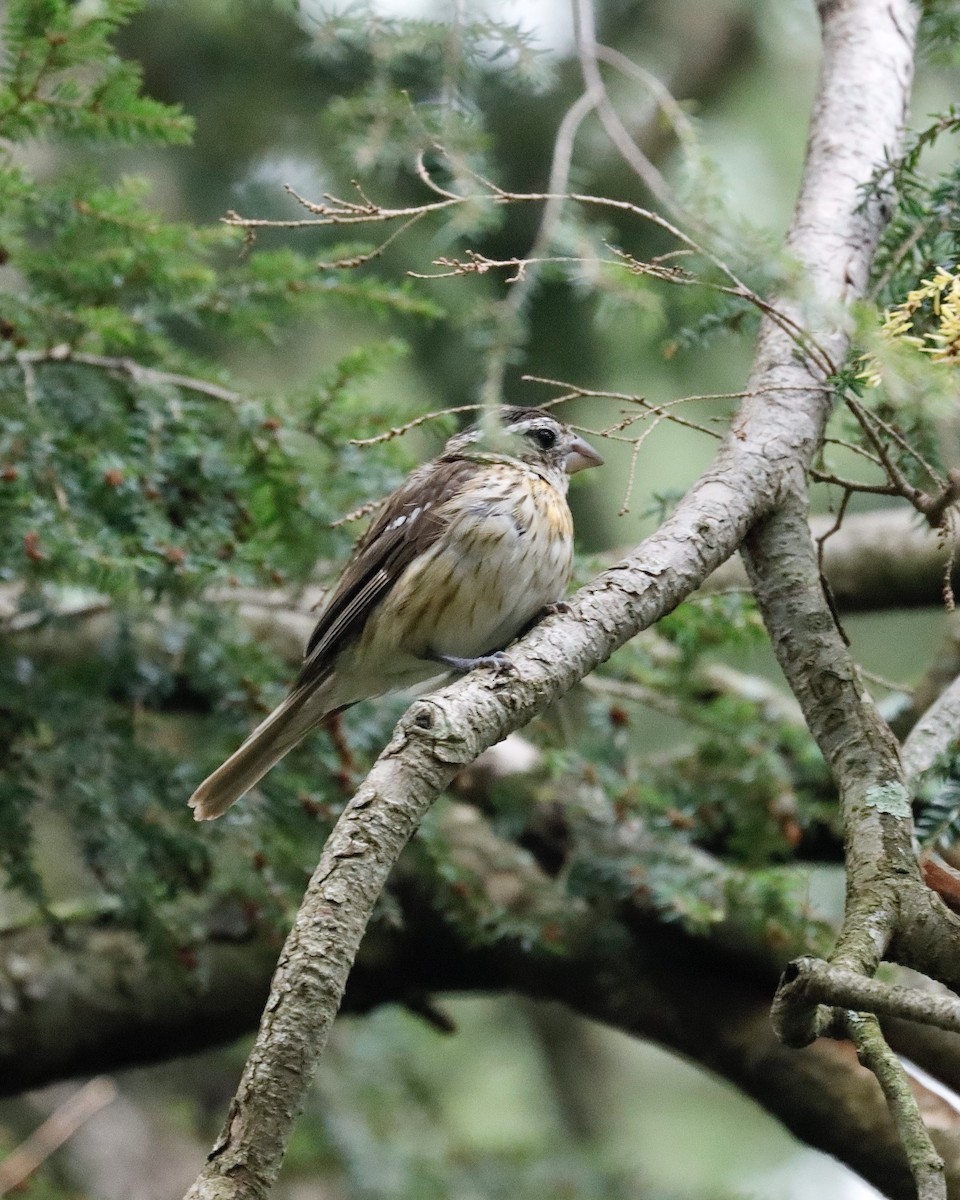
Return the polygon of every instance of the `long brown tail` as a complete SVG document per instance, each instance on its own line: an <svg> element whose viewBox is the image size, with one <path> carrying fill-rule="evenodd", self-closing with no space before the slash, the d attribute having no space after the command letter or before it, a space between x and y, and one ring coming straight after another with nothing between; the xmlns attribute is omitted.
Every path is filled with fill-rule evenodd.
<svg viewBox="0 0 960 1200"><path fill-rule="evenodd" d="M248 791L321 720L325 710L320 695L315 687L308 690L300 689L294 691L256 728L233 754L196 789L189 802L196 820L210 820L221 815Z"/></svg>

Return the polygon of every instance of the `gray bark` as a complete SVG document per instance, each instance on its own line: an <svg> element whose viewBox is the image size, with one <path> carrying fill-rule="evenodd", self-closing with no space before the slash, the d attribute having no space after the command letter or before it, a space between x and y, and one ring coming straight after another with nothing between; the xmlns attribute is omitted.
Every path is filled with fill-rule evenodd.
<svg viewBox="0 0 960 1200"><path fill-rule="evenodd" d="M511 652L518 671L507 680L480 672L413 705L330 837L279 962L259 1033L221 1135L189 1198L266 1197L337 1009L370 912L392 866L423 814L459 768L534 716L628 640L679 603L742 544L749 530L788 497L804 497L804 472L818 446L831 401L826 375L844 360L848 336L844 308L862 292L883 219L879 198L863 203L863 191L900 144L911 80L917 10L907 1L835 0L823 4L824 61L811 127L805 176L788 242L809 287L803 304L782 298L772 308L787 311L788 320L768 316L760 334L751 392L713 463L660 530L573 598L569 612L546 619ZM902 792L891 815L898 839L903 833ZM789 333L798 321L812 333L801 347ZM878 734L883 774L890 750ZM754 568L763 571L762 555L754 554Z"/></svg>

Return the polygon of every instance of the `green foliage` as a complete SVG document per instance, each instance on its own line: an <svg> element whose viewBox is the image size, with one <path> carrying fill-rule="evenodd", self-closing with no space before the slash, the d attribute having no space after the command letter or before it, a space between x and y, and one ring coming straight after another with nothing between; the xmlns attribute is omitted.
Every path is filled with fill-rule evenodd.
<svg viewBox="0 0 960 1200"><path fill-rule="evenodd" d="M193 122L176 107L160 103L140 93L141 75L137 65L118 57L110 40L141 6L144 0L104 0L93 6L76 5L64 0L10 0L4 28L5 61L0 78L0 137L13 142L55 134L113 138L124 141L182 143L190 139Z"/></svg>
<svg viewBox="0 0 960 1200"><path fill-rule="evenodd" d="M201 598L210 586L305 580L320 557L343 555L348 538L330 522L391 483L409 459L393 445L375 463L348 440L381 430L406 416L400 395L372 410L365 391L406 349L395 337L343 348L335 365L276 395L232 380L224 362L255 339L282 348L301 319L362 313L363 319L436 317L437 305L416 297L408 286L344 278L283 247L242 256L242 236L226 226L200 227L162 215L146 180L104 171L109 146L185 143L193 125L180 109L140 94L140 68L116 54L111 39L139 6L119 0L88 6L57 0L15 0L8 6L0 87L0 248L7 268L0 293L0 572L7 615L0 663L4 693L0 860L9 884L37 904L49 900L31 840L35 814L69 826L82 854L85 879L156 945L189 939L190 928L165 928L182 896L205 887L245 890L278 919L287 902L281 880L298 889L305 862L300 840L312 821L301 809L297 837L279 827L266 874L247 850L217 877L209 843L192 827L182 803L197 780L183 720L163 717L170 706L222 707L235 736L248 725L261 685L284 677L277 659ZM67 157L64 138L97 142L97 157L82 164ZM44 155L64 164L63 171L34 170ZM110 627L89 633L89 614L100 612Z"/></svg>
<svg viewBox="0 0 960 1200"><path fill-rule="evenodd" d="M266 920L282 921L322 835L362 765L382 746L395 705L362 706L342 739L319 734L259 789L260 795L220 823L228 855L192 827L181 803L194 784L280 696L289 667L208 600L211 587L296 585L311 577L318 560L341 560L350 537L332 521L395 483L411 454L398 440L373 453L349 445L408 417L401 389L382 387L387 372L404 369L405 344L382 333L337 350L295 387L245 386L236 374L252 343L284 357L307 330L438 319L439 304L392 269L381 278L328 265L371 249L369 243L325 244L319 264L287 244L249 245L228 225L200 226L163 214L156 186L124 175L116 144L170 144L188 138L191 124L178 107L140 96L138 68L113 50L112 39L137 6L117 2L91 7L20 0L9 7L0 122L8 143L0 164L0 245L10 268L0 299L0 579L9 589L9 726L0 857L15 888L45 904L45 883L29 853L32 805L69 827L82 852L85 878L156 943L190 941L189 895L243 894ZM821 765L808 740L753 698L711 690L700 673L708 655L739 652L757 642L759 618L738 596L713 596L686 604L662 623L658 654L627 650L617 661L617 678L659 698L695 737L667 762L626 735L642 704L594 697L582 706L583 739L574 752L548 721L539 723L552 782L569 793L572 810L600 784L604 810L572 818L564 884L573 900L615 907L645 889L662 917L701 931L725 917L728 901L685 851L698 844L732 860L747 878L793 856L808 830L829 825ZM427 167L442 185L477 192L497 150L481 102L494 85L531 104L554 78L524 33L486 20L460 23L388 20L357 7L308 25L310 54L333 96L324 112L329 164L347 160L399 195L410 185L413 149L428 148ZM690 346L745 322L742 308L689 288L673 301L664 285L632 270L633 248L599 274L579 262L623 240L608 214L570 212L554 233L552 248L573 262L557 265L550 284L636 308L651 338L682 312ZM505 937L554 955L574 933L553 909L521 916L485 896L480 878L451 860L441 824L428 822L416 854L451 917L482 942ZM511 328L491 292L460 308L449 327L481 349L524 338L522 313ZM612 851L610 837L624 813L638 818L684 853L640 864ZM440 242L498 225L505 214L489 203L457 211ZM27 138L64 167L60 172L34 172L18 148ZM525 819L501 794L497 826L514 837L525 833ZM108 613L108 633L70 615L67 594L79 608ZM70 157L65 138L97 143L94 156ZM780 269L773 260L750 268L761 289Z"/></svg>
<svg viewBox="0 0 960 1200"><path fill-rule="evenodd" d="M935 849L941 846L954 845L960 835L960 779L956 754L951 754L937 769L927 773L917 791L915 814L915 825L916 835L921 847Z"/></svg>
<svg viewBox="0 0 960 1200"><path fill-rule="evenodd" d="M882 307L900 303L913 288L940 265L950 266L960 260L960 170L954 160L933 172L925 167L924 160L940 140L960 133L960 115L953 105L937 114L909 139L903 155L876 181L874 191L894 198L895 206L874 260L875 297Z"/></svg>
<svg viewBox="0 0 960 1200"><path fill-rule="evenodd" d="M944 63L956 60L957 48L960 43L960 8L955 0L924 0L920 29L920 47L935 62Z"/></svg>
<svg viewBox="0 0 960 1200"><path fill-rule="evenodd" d="M764 628L751 596L741 592L727 592L693 597L664 618L657 626L659 634L681 652L683 665L689 665L695 657L717 646L740 647L759 644L764 635Z"/></svg>
<svg viewBox="0 0 960 1200"><path fill-rule="evenodd" d="M606 746L602 761L583 766L584 786L590 789L590 821L582 829L596 829L599 794L606 795L610 828L633 816L651 833L624 855L611 855L587 836L576 855L581 870L623 899L642 886L664 919L678 921L697 933L730 916L731 900L718 885L713 861L690 853L692 846L708 849L733 868L732 880L769 879L766 888L779 894L783 920L793 906L793 927L803 940L804 908L791 905L787 876L764 876L770 863L793 862L808 841L815 842L836 823L828 772L809 734L771 686L720 665L715 656L741 655L759 640L761 626L751 600L735 593L693 599L658 626L659 639L619 654L612 662L622 685L596 689L590 708L593 728ZM670 715L682 739L669 754L646 749L642 732L651 712ZM590 779L603 786L597 794Z"/></svg>
<svg viewBox="0 0 960 1200"><path fill-rule="evenodd" d="M954 155L944 156L945 147L960 131L960 116L952 104L910 135L900 159L885 165L865 191L863 201L893 209L873 262L869 302L861 306L857 341L850 359L834 380L839 398L855 397L863 407L872 428L867 434L859 417L841 404L836 411L828 433L842 448L827 447L823 457L826 470L875 488L902 481L924 493L937 495L954 463L945 449L951 441L943 436L944 422L951 420L955 405L958 320L956 266L960 256L960 175ZM957 8L952 4L929 4L926 15L932 24L945 21L952 29Z"/></svg>
<svg viewBox="0 0 960 1200"><path fill-rule="evenodd" d="M680 363L702 360L720 334L750 334L759 317L752 305L703 287L676 287L633 269L659 255L717 284L717 269L630 214L569 205L543 253L542 292L510 309L507 271L425 285L403 276L467 245L506 259L533 244L543 207L499 205L484 179L518 190L546 188L552 137L581 84L573 62L557 70L524 32L468 13L462 22L384 19L365 4L296 25L286 4L186 5L9 0L0 83L0 817L0 872L48 920L64 895L80 895L139 930L151 951L185 960L211 903L236 903L249 920L284 930L328 828L405 704L403 697L356 707L337 732L319 731L222 821L196 829L183 800L281 695L293 669L265 631L242 625L221 597L238 585L296 590L347 554L351 531L330 522L385 491L434 446L440 425L367 451L349 444L443 403L472 402L489 351L504 348L511 369L557 359L586 383L611 359L629 384L674 393ZM548 968L588 934L601 953L617 954L634 919L669 922L698 937L733 928L776 958L823 937L806 901L803 860L840 854L836 811L825 767L809 736L754 677L723 680L711 669L758 651L760 618L741 595L691 600L608 664L593 690L582 689L528 730L544 757L538 771L473 797L510 849L501 880L519 860L543 885L517 898L489 886L488 863L463 853L442 800L408 850L396 890L381 900L374 923L409 921L405 885L476 948L522 953ZM515 1153L480 1153L439 1132L426 1083L374 1039L363 1061L346 1063L334 1103L311 1112L292 1153L337 1174L355 1196L466 1195L610 1197L633 1194L614 1171L560 1140ZM265 216L304 217L277 185L290 179L305 196L356 195L355 176L378 204L418 204L435 197L412 167L416 151L436 184L487 198L412 227L360 271L330 265L372 252L394 227L261 232L248 244L236 229L189 219L268 197ZM877 303L898 303L930 263L956 256L956 172L924 178L925 156L958 129L952 109L919 135L894 180L903 197L879 264ZM702 161L684 192L742 277L762 293L791 280L770 236L734 227ZM571 189L635 197L636 179L611 176L590 117L578 139ZM877 411L934 454L927 408L868 397ZM210 119L202 153L185 165L192 120L162 96L191 95ZM52 872L44 844L67 834L78 860ZM648 488L662 517L683 493L658 477ZM140 69L113 46L131 15L124 51L143 55L151 97L140 94ZM929 805L942 830L955 816L945 793ZM645 144L666 135L623 107ZM221 57L244 57L220 90ZM865 391L853 365L837 385ZM424 365L431 375L412 396L407 385ZM916 462L896 451L907 475L919 479ZM607 327L626 313L632 337ZM155 50L159 28L178 49ZM240 12L256 14L251 40ZM860 438L848 415L842 436Z"/></svg>
<svg viewBox="0 0 960 1200"><path fill-rule="evenodd" d="M759 324L759 314L754 306L738 298L722 296L703 313L674 331L664 348L668 358L687 351L702 350L719 337L732 334L739 336L755 330Z"/></svg>
<svg viewBox="0 0 960 1200"><path fill-rule="evenodd" d="M596 1152L587 1153L551 1111L539 1113L531 1129L517 1128L508 1146L492 1145L479 1128L465 1129L450 1111L449 1091L437 1077L438 1046L436 1034L402 1011L381 1013L364 1022L349 1022L331 1044L320 1069L319 1085L293 1141L285 1170L288 1179L316 1169L317 1157L347 1195L361 1200L443 1200L451 1196L481 1196L495 1200L619 1200L635 1194L625 1171ZM504 1096L502 1103L521 1112L522 1097ZM477 1126L481 1115L474 1104L470 1125ZM523 1031L507 1030L508 1038Z"/></svg>
<svg viewBox="0 0 960 1200"><path fill-rule="evenodd" d="M442 146L448 170L450 156L464 168L481 166L488 141L476 103L477 93L486 75L499 74L520 92L543 87L549 78L546 58L535 50L530 34L518 26L487 18L462 20L454 27L440 20L387 17L364 2L325 16L311 26L313 52L322 67L346 85L326 114L341 154L346 153L353 168L385 170L407 169L424 147Z"/></svg>

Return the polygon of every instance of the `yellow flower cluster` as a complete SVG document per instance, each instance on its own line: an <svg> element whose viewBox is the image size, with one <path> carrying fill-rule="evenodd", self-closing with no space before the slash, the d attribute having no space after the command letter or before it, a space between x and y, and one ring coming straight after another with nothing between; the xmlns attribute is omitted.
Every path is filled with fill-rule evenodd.
<svg viewBox="0 0 960 1200"><path fill-rule="evenodd" d="M911 346L930 357L931 361L960 364L960 274L939 266L934 275L909 293L905 301L887 310L881 328L881 336L888 342ZM870 387L878 387L881 381L881 367L876 357L869 355L864 357L859 377ZM930 326L918 333L918 326Z"/></svg>

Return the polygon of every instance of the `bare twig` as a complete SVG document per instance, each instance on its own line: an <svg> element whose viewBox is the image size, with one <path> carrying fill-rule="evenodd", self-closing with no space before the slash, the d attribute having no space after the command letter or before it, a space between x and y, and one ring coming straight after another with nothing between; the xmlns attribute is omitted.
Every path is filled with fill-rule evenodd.
<svg viewBox="0 0 960 1200"><path fill-rule="evenodd" d="M442 211L478 199L498 201L503 198L489 194L478 196L454 196L425 204L394 208L376 205L359 205L326 193L323 203L310 202L287 185L286 190L313 214L312 218L283 219L245 218L231 209L222 220L224 224L254 232L261 229L295 229L313 227L354 225L404 220Z"/></svg>
<svg viewBox="0 0 960 1200"><path fill-rule="evenodd" d="M668 211L680 219L689 220L680 201L662 174L650 161L633 139L613 107L600 74L593 7L591 0L575 0L574 12L578 51L582 74L589 94L594 97L595 107L605 132L624 160L641 180L658 202Z"/></svg>
<svg viewBox="0 0 960 1200"><path fill-rule="evenodd" d="M33 369L37 364L63 364L85 366L127 376L136 383L180 388L233 404L241 402L243 398L242 394L209 381L178 373L165 371L146 366L129 357L116 357L76 351L66 343L48 350L40 351L18 351L14 357L23 370L28 389L35 388Z"/></svg>
<svg viewBox="0 0 960 1200"><path fill-rule="evenodd" d="M81 1086L65 1101L18 1147L0 1163L0 1196L5 1195L24 1184L39 1167L84 1124L114 1100L118 1091L111 1080L101 1075Z"/></svg>
<svg viewBox="0 0 960 1200"><path fill-rule="evenodd" d="M841 477L829 472L811 467L809 473L811 478L816 482L823 483L839 487L847 494L859 493L892 496L902 495L900 488L893 484L870 484Z"/></svg>
<svg viewBox="0 0 960 1200"><path fill-rule="evenodd" d="M458 201L462 199L460 195L444 188L434 180L425 164L425 151L421 149L416 156L415 168L417 175L426 186L444 199Z"/></svg>
<svg viewBox="0 0 960 1200"><path fill-rule="evenodd" d="M879 458L873 454L860 444L840 438L829 436L825 436L823 440L823 446L835 445L845 449L864 458L882 470L882 464Z"/></svg>
<svg viewBox="0 0 960 1200"><path fill-rule="evenodd" d="M824 553L825 543L840 530L851 495L851 489L846 489L840 504L833 524L816 538L818 568L821 579L826 587L826 578L824 568Z"/></svg>
<svg viewBox="0 0 960 1200"><path fill-rule="evenodd" d="M860 1062L872 1071L880 1085L900 1135L917 1189L917 1200L946 1200L947 1190L944 1159L938 1154L926 1128L906 1071L896 1055L888 1046L875 1016L849 1011L843 1020L857 1051Z"/></svg>
<svg viewBox="0 0 960 1200"><path fill-rule="evenodd" d="M389 236L370 251L356 255L331 261L317 261L315 265L320 270L334 270L359 268L380 257L390 245L428 214L424 212L411 217L407 221L391 232Z"/></svg>
<svg viewBox="0 0 960 1200"><path fill-rule="evenodd" d="M946 533L950 511L960 498L960 472L951 471L945 481L896 428L866 408L854 396L847 396L846 403L860 424L866 436L874 447L881 465L890 480L890 485L853 484L850 490L900 495L922 514L933 528L943 528ZM937 494L933 495L911 484L894 460L880 435L882 430L905 452L914 458L937 485ZM952 594L949 589L950 562L947 568L948 583L944 593L948 609L952 603ZM825 482L839 482L836 478L817 474ZM881 492L881 488L888 488L887 492Z"/></svg>
<svg viewBox="0 0 960 1200"><path fill-rule="evenodd" d="M577 426L582 431L608 440L625 442L632 445L623 502L617 514L624 517L630 510L630 499L634 487L640 451L644 443L664 419L721 441L720 433L699 423L678 415L671 410L681 404L707 397L682 397L660 404L654 404L639 396L581 387L568 383L525 374L524 381L544 384L564 389L563 394L550 402L556 404L579 398L593 398L622 401L640 407L643 412L629 414L612 426L598 430ZM623 432L638 422L648 420L652 421L639 435L625 436Z"/></svg>
<svg viewBox="0 0 960 1200"><path fill-rule="evenodd" d="M938 215L922 219L918 224L903 241L891 259L889 265L876 281L870 290L869 297L874 300L888 284L903 260L924 236L938 224L943 228L944 217Z"/></svg>
<svg viewBox="0 0 960 1200"><path fill-rule="evenodd" d="M530 203L571 200L587 206L606 208L629 213L662 229L678 241L682 247L701 256L729 280L728 286L707 282L705 286L740 299L752 305L782 327L801 352L810 356L825 375L836 374L837 367L830 356L798 319L767 301L746 284L720 255L697 241L659 213L628 201L579 193L518 193L506 191L487 180L482 180L484 192L460 197L452 196L425 204L395 208L377 205L367 200L361 204L326 194L322 203L309 202L288 187L288 191L314 215L307 219L282 221L243 217L231 210L223 220L226 224L254 231L263 228L298 228L332 225L350 225L408 219L446 210L458 205L480 202L499 204ZM636 272L644 269L640 262L624 255L621 260ZM661 277L677 282L689 282L688 278L664 272Z"/></svg>
<svg viewBox="0 0 960 1200"><path fill-rule="evenodd" d="M395 439L424 424L449 415L467 412L476 412L482 410L482 404L468 404L441 409L422 414L399 426L393 427L379 434L370 437L350 439L349 444L361 447L371 446Z"/></svg>
<svg viewBox="0 0 960 1200"><path fill-rule="evenodd" d="M682 107L665 84L654 74L641 66L615 48L604 44L595 43L593 47L597 58L613 66L629 77L639 82L650 94L656 104L669 121L680 142L689 150L696 147L698 139L693 125Z"/></svg>
<svg viewBox="0 0 960 1200"><path fill-rule="evenodd" d="M595 106L596 96L589 88L565 113L555 138L548 187L551 198L546 201L537 231L527 256L528 262L542 259L554 238L561 219L564 205L563 196L567 189L575 139L584 118ZM494 337L487 355L485 377L480 390L481 403L486 406L497 404L502 400L504 379L510 353L516 338L516 324L529 302L536 280L535 273L526 269L517 279L507 298L503 301L497 318L498 336Z"/></svg>
<svg viewBox="0 0 960 1200"><path fill-rule="evenodd" d="M866 436L873 446L892 484L900 494L923 513L932 500L926 493L910 484L890 455L888 450L877 430L877 425L889 433L896 433L891 426L869 411L852 396L848 396L845 401L861 426ZM933 477L937 478L932 468L914 450L910 451ZM898 442L907 444L897 435Z"/></svg>
<svg viewBox="0 0 960 1200"><path fill-rule="evenodd" d="M699 400L727 398L727 394L688 396L659 404L652 403L643 396L587 387L549 378L532 375L524 375L522 380L563 389L564 395L555 402L578 398L592 398L618 401L636 405L644 409L646 414L663 418L706 435L719 441L721 437L719 432L669 411L680 404ZM617 426L605 431L588 431L617 440Z"/></svg>

